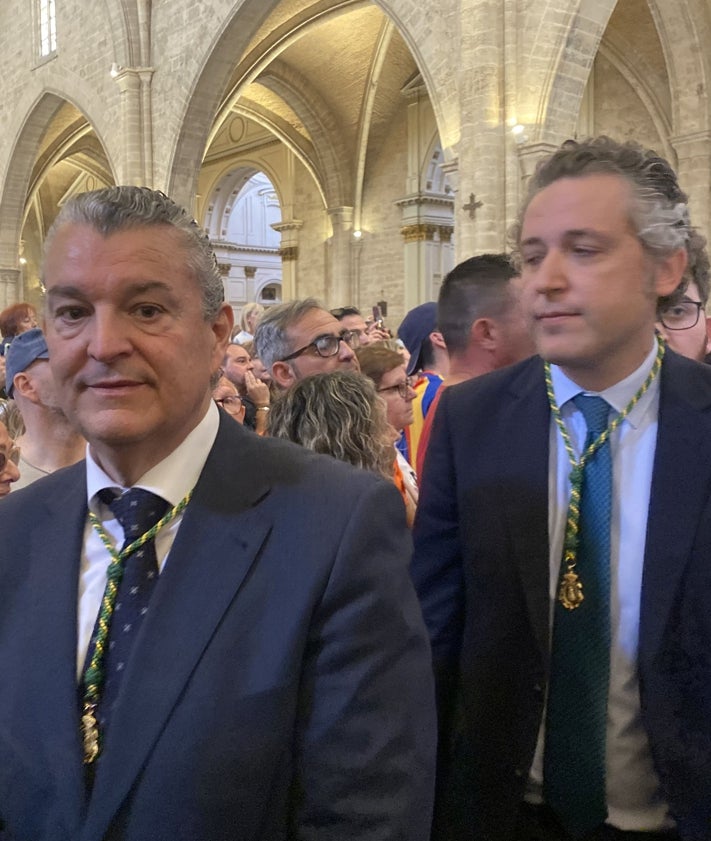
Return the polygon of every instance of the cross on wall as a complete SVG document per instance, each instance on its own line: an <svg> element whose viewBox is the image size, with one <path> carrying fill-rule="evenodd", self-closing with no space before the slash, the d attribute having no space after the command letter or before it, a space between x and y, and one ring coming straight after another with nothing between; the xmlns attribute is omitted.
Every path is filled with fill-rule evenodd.
<svg viewBox="0 0 711 841"><path fill-rule="evenodd" d="M474 219L476 214L476 210L482 206L483 206L483 201L477 200L474 193L470 193L469 202L462 207L463 210L468 211L470 219Z"/></svg>

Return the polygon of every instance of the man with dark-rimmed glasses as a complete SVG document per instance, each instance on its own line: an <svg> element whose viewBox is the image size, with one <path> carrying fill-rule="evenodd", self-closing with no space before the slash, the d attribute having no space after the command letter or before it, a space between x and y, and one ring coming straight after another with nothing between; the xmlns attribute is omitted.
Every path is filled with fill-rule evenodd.
<svg viewBox="0 0 711 841"><path fill-rule="evenodd" d="M672 349L682 355L700 362L704 361L707 354L711 349L711 338L709 334L711 323L704 310L708 299L708 278L705 276L699 279L690 280L681 300L667 306L660 310L657 328Z"/></svg>
<svg viewBox="0 0 711 841"><path fill-rule="evenodd" d="M312 297L287 303L271 308L262 319L255 335L256 354L271 373L274 381L281 388L289 388L297 381L310 374L330 372L339 369L360 370L354 350L360 344L357 332L344 329L337 319Z"/></svg>

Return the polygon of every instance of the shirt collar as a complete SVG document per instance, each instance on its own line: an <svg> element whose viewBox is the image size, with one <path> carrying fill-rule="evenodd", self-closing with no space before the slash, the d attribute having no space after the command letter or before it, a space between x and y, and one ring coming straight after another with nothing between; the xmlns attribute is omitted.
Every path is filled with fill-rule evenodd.
<svg viewBox="0 0 711 841"><path fill-rule="evenodd" d="M214 402L210 401L209 407L203 418L174 451L160 462L148 470L134 485L153 492L169 502L171 506L176 506L196 484L215 440L219 424L219 412ZM114 488L122 492L127 489L118 485L94 460L87 444L86 455L87 487L87 499L90 510L98 513L99 501L96 496L99 491L105 488Z"/></svg>
<svg viewBox="0 0 711 841"><path fill-rule="evenodd" d="M656 337L652 348L642 364L626 378L604 390L599 392L587 391L583 389L571 379L556 365L551 365L551 377L555 398L562 415L569 414L573 411L573 405L569 401L578 394L595 395L603 397L618 414L624 410L647 378L654 364L658 350ZM644 414L659 390L659 379L657 375L645 393L630 411L625 420L634 428L638 426Z"/></svg>

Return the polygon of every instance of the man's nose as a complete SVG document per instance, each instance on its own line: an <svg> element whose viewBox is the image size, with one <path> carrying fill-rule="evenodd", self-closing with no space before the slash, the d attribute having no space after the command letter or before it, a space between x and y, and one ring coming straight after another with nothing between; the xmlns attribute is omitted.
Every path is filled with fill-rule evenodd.
<svg viewBox="0 0 711 841"><path fill-rule="evenodd" d="M98 360L105 361L130 351L131 345L128 335L125 319L118 314L97 309L94 313L89 326L88 354Z"/></svg>
<svg viewBox="0 0 711 841"><path fill-rule="evenodd" d="M355 358L355 354L353 350L350 346L345 340L346 339L341 338L339 345L339 359L342 361L350 361Z"/></svg>
<svg viewBox="0 0 711 841"><path fill-rule="evenodd" d="M532 282L536 290L544 293L561 289L566 285L567 281L565 262L563 254L556 249L550 249L541 260L532 278Z"/></svg>

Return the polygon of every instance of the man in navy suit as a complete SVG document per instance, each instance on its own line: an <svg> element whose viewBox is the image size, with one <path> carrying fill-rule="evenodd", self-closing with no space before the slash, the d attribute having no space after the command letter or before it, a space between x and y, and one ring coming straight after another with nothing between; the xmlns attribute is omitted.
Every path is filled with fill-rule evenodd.
<svg viewBox="0 0 711 841"><path fill-rule="evenodd" d="M216 841L255 839L425 839L430 821L435 739L434 699L428 641L408 571L409 541L398 491L379 479L281 442L260 439L245 432L210 401L211 382L224 356L233 323L211 247L193 220L164 195L145 188L120 187L79 195L63 207L45 245L46 335L62 408L89 441L86 460L15 495L1 511L0 586L3 603L0 622L0 837L21 841Z"/></svg>
<svg viewBox="0 0 711 841"><path fill-rule="evenodd" d="M691 227L686 199L668 162L637 146L599 138L581 143L569 142L538 166L514 232L527 307L540 356L447 390L436 415L415 528L414 578L431 638L437 679L441 746L433 838L479 841L562 841L566 839L711 839L711 374L707 368L666 351L655 335L656 310L680 298L689 279L705 278L709 270L703 240ZM591 406L602 407L602 423L597 429Z"/></svg>

